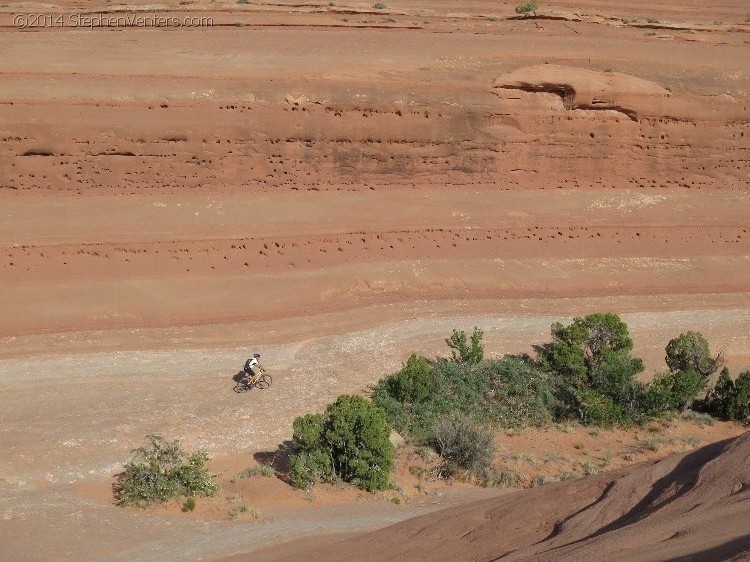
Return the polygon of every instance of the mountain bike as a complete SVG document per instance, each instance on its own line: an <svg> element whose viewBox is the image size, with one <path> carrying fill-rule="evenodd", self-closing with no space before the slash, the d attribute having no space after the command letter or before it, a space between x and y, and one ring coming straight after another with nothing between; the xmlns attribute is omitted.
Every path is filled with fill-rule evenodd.
<svg viewBox="0 0 750 562"><path fill-rule="evenodd" d="M266 389L270 387L272 383L272 377L262 368L258 373L252 376L248 376L246 372L243 371L237 374L242 376L237 382L234 388L234 392L241 393L247 391L253 388Z"/></svg>

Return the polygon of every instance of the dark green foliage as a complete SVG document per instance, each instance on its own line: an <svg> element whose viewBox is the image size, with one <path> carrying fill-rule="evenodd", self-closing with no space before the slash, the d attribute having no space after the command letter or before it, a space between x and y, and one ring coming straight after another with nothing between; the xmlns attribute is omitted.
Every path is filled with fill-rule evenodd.
<svg viewBox="0 0 750 562"><path fill-rule="evenodd" d="M330 452L326 450L322 441L323 414L309 414L295 418L293 425L293 440L298 448L290 458L290 479L295 486L301 488L307 488L319 480L330 481L334 478L333 466Z"/></svg>
<svg viewBox="0 0 750 562"><path fill-rule="evenodd" d="M539 348L539 364L545 369L558 375L561 379L557 389L557 396L562 406L558 413L564 417L577 417L585 423L608 426L639 421L642 416L641 408L644 386L635 377L644 370L642 359L630 356L633 345L626 325L615 313L599 313L576 319L568 326L558 323L553 324L551 329L553 341Z"/></svg>
<svg viewBox="0 0 750 562"><path fill-rule="evenodd" d="M399 402L421 402L430 396L435 386L430 373L430 365L426 358L412 354L409 358L401 370L387 379L388 389L390 395Z"/></svg>
<svg viewBox="0 0 750 562"><path fill-rule="evenodd" d="M691 406L695 397L700 391L702 387L700 376L692 371L680 371L656 374L645 390L641 407L645 415L652 416L658 416L668 411L683 410Z"/></svg>
<svg viewBox="0 0 750 562"><path fill-rule="evenodd" d="M621 405L615 402L611 397L592 389L580 389L575 397L579 407L580 418L583 423L602 427L610 427L616 425L629 425L632 419L630 413Z"/></svg>
<svg viewBox="0 0 750 562"><path fill-rule="evenodd" d="M451 349L452 361L466 363L473 365L479 363L483 358L484 353L483 340L483 331L475 327L470 338L470 343L467 343L467 334L463 331L458 331L454 329L452 335L445 340L447 345Z"/></svg>
<svg viewBox="0 0 750 562"><path fill-rule="evenodd" d="M409 403L401 402L392 394L391 377L384 379L376 386L373 399L386 412L389 421L399 431L418 442L427 442L432 437L437 420L453 412L463 413L478 421L504 427L515 427L531 425L541 425L552 418L556 405L554 394L554 376L541 370L531 362L514 356L507 356L500 360L485 360L475 365L467 363L440 360L430 366L432 390L423 401Z"/></svg>
<svg viewBox="0 0 750 562"><path fill-rule="evenodd" d="M706 399L699 405L699 409L706 411L719 418L728 419L729 416L727 410L733 398L735 389L734 382L731 378L727 367L724 367L721 372L713 390Z"/></svg>
<svg viewBox="0 0 750 562"><path fill-rule="evenodd" d="M393 447L389 441L390 431L384 411L360 396L341 395L335 403L329 405L323 415L308 415L296 418L293 425L294 439L297 449L292 455L290 475L293 484L301 488L308 487L318 480L329 480L339 478L369 491L385 489L388 483L393 456Z"/></svg>
<svg viewBox="0 0 750 562"><path fill-rule="evenodd" d="M734 389L730 400L727 407L727 417L732 420L741 421L745 423L750 423L750 371L745 371L738 376L734 383Z"/></svg>
<svg viewBox="0 0 750 562"><path fill-rule="evenodd" d="M467 471L483 477L488 476L495 448L493 441L493 433L489 428L476 424L468 415L458 413L446 416L442 418L436 423L432 440L433 446L443 459L441 473L445 476L453 476L462 471Z"/></svg>
<svg viewBox="0 0 750 562"><path fill-rule="evenodd" d="M578 387L594 384L598 387L611 384L601 376L613 371L618 376L633 377L644 369L640 359L629 357L634 344L629 336L627 326L615 313L597 313L581 318L577 318L568 326L558 323L552 324L551 332L554 341L541 347L539 351L539 361L546 368L559 374L571 384ZM597 380L592 381L592 374L598 374ZM616 380L612 384L620 384Z"/></svg>
<svg viewBox="0 0 750 562"><path fill-rule="evenodd" d="M293 440L301 449L310 450L319 449L322 445L321 436L323 425L323 414L308 414L296 418L293 422Z"/></svg>
<svg viewBox="0 0 750 562"><path fill-rule="evenodd" d="M155 502L161 503L180 496L212 496L219 490L205 464L209 458L207 452L202 450L189 454L182 449L178 441L168 442L158 435L148 435L149 444L131 451L135 454L132 460L125 465L125 471L118 477L118 481L114 488L118 505L130 505L143 508Z"/></svg>
<svg viewBox="0 0 750 562"><path fill-rule="evenodd" d="M712 356L708 343L700 332L690 331L682 334L677 338L670 340L665 349L666 355L665 360L671 372L690 371L698 374L703 388L707 385L710 378L724 363L724 355L720 351L716 356Z"/></svg>
<svg viewBox="0 0 750 562"><path fill-rule="evenodd" d="M486 420L504 427L541 426L554 418L554 413L558 407L555 395L557 382L553 376L544 372L531 362L515 356L507 356L500 360L484 362L483 367L489 370L489 389L487 395L487 400L491 408Z"/></svg>
<svg viewBox="0 0 750 562"><path fill-rule="evenodd" d="M723 419L741 421L745 423L750 423L750 371L746 371L740 374L736 380L732 381L727 368L724 367L713 390L708 397L701 405L703 410L707 411L713 415Z"/></svg>
<svg viewBox="0 0 750 562"><path fill-rule="evenodd" d="M319 481L332 482L335 478L330 452L322 448L318 448L311 450L301 449L292 454L290 460L290 480L294 486L302 489L306 489Z"/></svg>

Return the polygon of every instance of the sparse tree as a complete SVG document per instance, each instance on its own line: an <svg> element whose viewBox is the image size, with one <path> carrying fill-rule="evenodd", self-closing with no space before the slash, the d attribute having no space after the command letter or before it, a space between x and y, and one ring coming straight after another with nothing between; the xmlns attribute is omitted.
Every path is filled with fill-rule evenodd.
<svg viewBox="0 0 750 562"><path fill-rule="evenodd" d="M711 354L708 343L701 333L689 331L669 341L665 349L666 355L665 360L670 370L674 373L681 371L693 371L700 376L701 384L705 388L713 374L724 366L725 357L722 349L715 355Z"/></svg>
<svg viewBox="0 0 750 562"><path fill-rule="evenodd" d="M470 338L470 343L467 342L467 335L463 330L459 331L454 329L452 335L445 340L452 353L452 361L466 363L473 365L477 364L482 360L484 355L483 336L483 331L475 327Z"/></svg>

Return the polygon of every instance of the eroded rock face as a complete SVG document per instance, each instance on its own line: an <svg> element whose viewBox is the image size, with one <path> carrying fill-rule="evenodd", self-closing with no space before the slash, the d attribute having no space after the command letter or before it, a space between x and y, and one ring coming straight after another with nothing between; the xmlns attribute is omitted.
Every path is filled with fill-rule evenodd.
<svg viewBox="0 0 750 562"><path fill-rule="evenodd" d="M743 276L722 273L747 267L746 198L750 155L746 60L738 32L709 44L645 41L642 30L617 31L616 42L600 41L605 22L577 21L575 34L561 22L494 22L469 16L457 29L442 21L439 29L329 28L331 14L279 14L272 11L252 16L269 26L249 35L232 26L168 35L127 30L128 59L112 35L55 30L45 34L15 33L0 67L0 189L7 214L0 230L8 316L15 319L6 331L154 324L235 320L251 307L255 318L354 307L363 303L436 298L551 296L743 291ZM133 280L147 284L119 301L110 287ZM104 306L91 305L87 283L100 283ZM72 300L67 309L52 306L63 287ZM209 295L185 309L183 295L197 292ZM599 49L588 64L580 56L594 45ZM603 71L614 60L619 72Z"/></svg>
<svg viewBox="0 0 750 562"><path fill-rule="evenodd" d="M493 87L499 89L516 89L531 92L545 92L561 95L565 109L606 109L618 111L637 121L641 115L659 115L659 107L670 94L666 89L652 82L622 73L600 72L578 68L556 65L542 65L530 67L523 67L505 74L495 79Z"/></svg>

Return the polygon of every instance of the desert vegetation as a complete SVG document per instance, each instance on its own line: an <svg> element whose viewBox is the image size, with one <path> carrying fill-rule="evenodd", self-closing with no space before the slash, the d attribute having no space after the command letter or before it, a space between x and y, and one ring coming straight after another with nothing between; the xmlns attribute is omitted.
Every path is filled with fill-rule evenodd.
<svg viewBox="0 0 750 562"><path fill-rule="evenodd" d="M186 452L177 440L169 442L159 435L150 435L146 437L148 444L133 450L134 456L125 466L124 472L120 474L114 487L115 497L118 505L144 508L154 503L164 503L170 500L186 497L182 511L192 511L196 508L195 497L216 495L218 488L205 464L209 458L207 451L201 450L190 453Z"/></svg>
<svg viewBox="0 0 750 562"><path fill-rule="evenodd" d="M538 4L533 0L523 2L515 7L515 11L516 13L525 17L532 12L535 16L538 9Z"/></svg>
<svg viewBox="0 0 750 562"><path fill-rule="evenodd" d="M318 481L334 481L339 480L350 483L369 491L382 490L387 487L393 459L393 447L389 439L390 430L384 411L365 398L358 396L342 395L321 414L308 414L295 419L293 425L293 440L297 449L291 456L290 480L296 487L307 488Z"/></svg>
<svg viewBox="0 0 750 562"><path fill-rule="evenodd" d="M567 325L557 322L551 326L551 341L534 347L537 355L507 355L501 358L484 358L483 332L476 327L470 335L457 329L445 340L451 357L429 358L412 354L398 371L381 379L373 388L371 402L362 397L342 396L322 414L310 414L295 419L291 479L297 487L306 488L318 481L344 480L371 491L386 487L393 452L387 437L391 426L415 446L432 449L441 459L433 473L450 478L466 473L501 486L518 481L517 475L492 473L497 431L565 424L603 428L647 427L650 422L681 415L685 418L749 420L750 373L744 373L734 382L725 367L712 391L709 382L725 362L723 352L712 353L706 340L699 332L686 332L669 341L665 349L666 371L655 374L650 383L639 379L645 363L633 354L633 343L627 326L616 313L597 313L575 318ZM591 474L609 463L581 467L581 474Z"/></svg>
<svg viewBox="0 0 750 562"><path fill-rule="evenodd" d="M671 340L666 347L667 370L656 374L649 384L637 378L644 370L643 360L632 355L633 343L626 324L616 314L598 313L575 319L568 326L557 322L551 326L552 341L535 347L537 356L509 355L499 359L484 359L482 331L475 329L470 339L464 332L456 331L446 340L452 357L431 359L412 355L398 372L384 378L373 389L373 402L385 411L389 422L412 442L431 447L444 458L442 473L453 475L458 467L486 477L492 453L492 440L481 437L493 429L541 426L551 423L572 423L596 427L617 427L643 426L652 420L674 415L690 408L711 413L718 418L740 420L748 418L748 385L750 375L743 373L734 383L725 369L713 391L708 392L710 379L724 363L723 353L712 354L708 344L699 332L686 332Z"/></svg>

